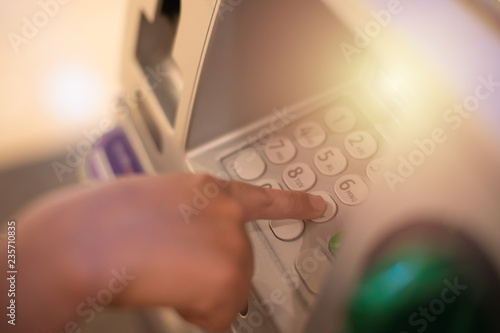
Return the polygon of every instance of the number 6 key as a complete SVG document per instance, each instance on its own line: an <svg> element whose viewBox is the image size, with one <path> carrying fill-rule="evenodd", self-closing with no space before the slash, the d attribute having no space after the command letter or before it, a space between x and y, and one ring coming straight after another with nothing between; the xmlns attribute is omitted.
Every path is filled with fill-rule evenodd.
<svg viewBox="0 0 500 333"><path fill-rule="evenodd" d="M336 182L334 186L334 191L339 198L343 203L347 205L352 206L360 204L365 200L369 193L369 190L367 185L361 177L357 175L352 174L340 177Z"/></svg>

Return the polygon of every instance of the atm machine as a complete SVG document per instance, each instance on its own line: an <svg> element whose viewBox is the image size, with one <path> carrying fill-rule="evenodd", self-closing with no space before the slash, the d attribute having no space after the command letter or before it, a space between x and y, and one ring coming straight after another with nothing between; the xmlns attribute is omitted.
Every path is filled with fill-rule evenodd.
<svg viewBox="0 0 500 333"><path fill-rule="evenodd" d="M500 3L495 0L464 1L293 0L209 0L192 1L129 0L123 66L123 95L116 107L121 110L117 129L102 140L86 163L86 177L103 180L130 173L202 172L272 188L305 191L322 196L329 206L323 217L315 220L252 221L247 226L255 254L255 272L248 306L230 328L234 332L497 332L499 327L492 309L499 309L500 229L500 35Z"/></svg>

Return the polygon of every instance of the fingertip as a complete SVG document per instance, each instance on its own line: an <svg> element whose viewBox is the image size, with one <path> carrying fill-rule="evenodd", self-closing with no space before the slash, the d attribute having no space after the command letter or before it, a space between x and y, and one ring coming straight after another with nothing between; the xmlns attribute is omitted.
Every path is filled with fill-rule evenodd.
<svg viewBox="0 0 500 333"><path fill-rule="evenodd" d="M325 201L324 200L321 196L314 195L312 194L308 194L310 203L315 213L317 213L317 216L322 216L322 215L326 210L327 206Z"/></svg>

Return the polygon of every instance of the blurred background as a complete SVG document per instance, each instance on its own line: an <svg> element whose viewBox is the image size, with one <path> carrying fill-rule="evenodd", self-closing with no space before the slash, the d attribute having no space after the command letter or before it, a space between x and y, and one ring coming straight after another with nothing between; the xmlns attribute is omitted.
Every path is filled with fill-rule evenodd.
<svg viewBox="0 0 500 333"><path fill-rule="evenodd" d="M64 161L68 152L66 147L76 147L77 143L85 139L85 134L99 128L103 120L111 119L113 101L120 89L119 73L125 12L127 1L119 0L71 0L64 4L48 0L0 0L0 74L0 200L0 223L5 223L9 219L16 219L16 211L35 198L56 188L78 182L77 171L66 172L58 178L52 163ZM155 332L154 321L148 320L146 313L107 311L89 325L83 327L85 332Z"/></svg>
<svg viewBox="0 0 500 333"><path fill-rule="evenodd" d="M72 148L89 133L100 128L100 122L109 120L113 102L120 89L119 73L126 6L128 1L118 0L72 0L68 1L36 0L0 0L0 72L2 76L0 80L0 189L0 221L15 218L15 212L24 204L40 194L57 187L75 182L77 178L76 171L68 171L58 177L54 170L53 162L65 160L67 147Z"/></svg>

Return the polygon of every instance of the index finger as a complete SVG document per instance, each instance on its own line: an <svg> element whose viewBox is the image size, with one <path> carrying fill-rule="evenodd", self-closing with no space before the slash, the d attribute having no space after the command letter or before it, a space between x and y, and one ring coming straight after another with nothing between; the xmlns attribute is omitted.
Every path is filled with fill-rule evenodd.
<svg viewBox="0 0 500 333"><path fill-rule="evenodd" d="M321 197L302 192L272 189L255 186L241 182L231 181L226 189L228 194L238 201L242 205L244 212L244 219L247 221L258 219L300 219L304 220L317 218L322 216L326 209L326 204Z"/></svg>

